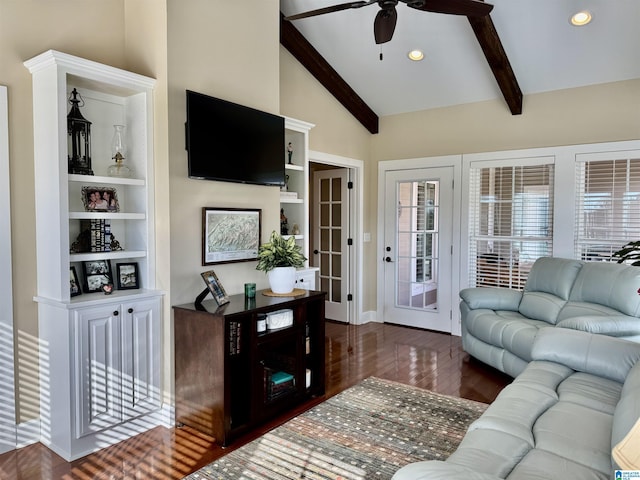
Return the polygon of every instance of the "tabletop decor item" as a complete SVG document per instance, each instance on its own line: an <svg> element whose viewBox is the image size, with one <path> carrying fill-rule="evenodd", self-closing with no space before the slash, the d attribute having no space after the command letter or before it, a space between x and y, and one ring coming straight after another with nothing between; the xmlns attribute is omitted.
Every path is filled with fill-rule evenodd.
<svg viewBox="0 0 640 480"><path fill-rule="evenodd" d="M115 162L108 167L108 176L127 178L132 175L132 169L126 164L124 162L126 154L125 125L114 125L114 134L112 139L111 150L112 158Z"/></svg>
<svg viewBox="0 0 640 480"><path fill-rule="evenodd" d="M296 268L304 267L304 263L307 259L302 252L302 247L297 245L294 236L286 239L273 230L269 242L262 244L258 251L258 261L256 269L267 273L271 289L275 293L283 294L292 292L294 289Z"/></svg>
<svg viewBox="0 0 640 480"><path fill-rule="evenodd" d="M80 107L85 105L84 100L78 91L74 88L67 99L72 106L67 116L68 150L68 174L94 175L91 165L91 122L86 119L80 111Z"/></svg>
<svg viewBox="0 0 640 480"><path fill-rule="evenodd" d="M85 282L85 293L91 293L103 291L105 293L111 293L110 288L108 292L102 287L109 285L113 285L111 274L111 268L109 260L97 260L93 261L87 261L83 262Z"/></svg>
<svg viewBox="0 0 640 480"><path fill-rule="evenodd" d="M86 211L115 212L120 212L116 189L112 187L82 186L81 192L83 204Z"/></svg>
<svg viewBox="0 0 640 480"><path fill-rule="evenodd" d="M129 263L116 263L118 290L133 289L139 289L140 287L138 268L138 262L133 262Z"/></svg>
<svg viewBox="0 0 640 480"><path fill-rule="evenodd" d="M208 288L218 305L223 305L230 302L230 300L222 284L217 276L213 270L209 270L211 271L202 272L201 275Z"/></svg>

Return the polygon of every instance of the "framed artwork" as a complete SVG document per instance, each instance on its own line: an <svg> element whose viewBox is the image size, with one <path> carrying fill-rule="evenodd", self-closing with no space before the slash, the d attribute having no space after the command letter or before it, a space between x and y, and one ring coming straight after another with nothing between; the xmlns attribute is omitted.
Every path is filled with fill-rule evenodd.
<svg viewBox="0 0 640 480"><path fill-rule="evenodd" d="M75 266L70 266L70 295L71 297L79 295L83 292L81 292L80 284Z"/></svg>
<svg viewBox="0 0 640 480"><path fill-rule="evenodd" d="M103 287L113 284L110 264L109 260L97 260L93 261L87 261L83 262L85 282L85 292L88 293L101 292L105 291Z"/></svg>
<svg viewBox="0 0 640 480"><path fill-rule="evenodd" d="M117 275L117 287L119 290L130 289L136 289L140 288L140 285L138 271L138 263L119 263L116 265Z"/></svg>
<svg viewBox="0 0 640 480"><path fill-rule="evenodd" d="M114 212L119 212L119 206L116 189L112 187L86 186L83 186L81 190L82 199L85 211Z"/></svg>
<svg viewBox="0 0 640 480"><path fill-rule="evenodd" d="M202 212L202 265L206 265L257 260L261 237L261 209L255 209L215 208L203 207Z"/></svg>
<svg viewBox="0 0 640 480"><path fill-rule="evenodd" d="M207 285L218 305L222 305L230 302L227 294L225 290L214 271L210 270L211 271L202 272L201 275L204 281Z"/></svg>

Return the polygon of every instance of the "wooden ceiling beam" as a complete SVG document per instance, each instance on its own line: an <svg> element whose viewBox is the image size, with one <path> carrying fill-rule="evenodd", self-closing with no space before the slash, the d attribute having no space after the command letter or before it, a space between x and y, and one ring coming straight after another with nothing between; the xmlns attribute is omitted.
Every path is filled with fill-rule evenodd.
<svg viewBox="0 0 640 480"><path fill-rule="evenodd" d="M354 117L371 133L376 135L379 131L379 117L306 39L289 21L284 20L284 16L281 13L280 26L280 43L318 80Z"/></svg>
<svg viewBox="0 0 640 480"><path fill-rule="evenodd" d="M522 106L523 96L507 56L494 25L490 15L479 17L467 17L469 22L480 45L501 91L512 114L517 115L522 114Z"/></svg>

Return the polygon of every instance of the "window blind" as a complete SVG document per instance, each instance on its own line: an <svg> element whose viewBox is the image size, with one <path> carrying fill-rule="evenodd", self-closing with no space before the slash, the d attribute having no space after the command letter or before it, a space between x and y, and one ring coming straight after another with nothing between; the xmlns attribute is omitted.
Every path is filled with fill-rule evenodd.
<svg viewBox="0 0 640 480"><path fill-rule="evenodd" d="M470 168L470 237L469 242L470 286L495 286L519 289L523 288L532 264L538 257L552 255L553 200L554 163L539 163L514 160L511 166L502 161L499 166L487 166L487 162Z"/></svg>
<svg viewBox="0 0 640 480"><path fill-rule="evenodd" d="M618 250L629 241L640 240L640 151L635 151L590 155L577 155L576 184L577 188L576 201L576 219L575 244L576 258L589 261L609 261L613 252Z"/></svg>

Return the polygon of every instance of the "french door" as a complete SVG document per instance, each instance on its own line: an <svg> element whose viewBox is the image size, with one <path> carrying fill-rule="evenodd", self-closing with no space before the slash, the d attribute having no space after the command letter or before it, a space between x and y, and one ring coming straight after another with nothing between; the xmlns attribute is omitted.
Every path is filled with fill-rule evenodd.
<svg viewBox="0 0 640 480"><path fill-rule="evenodd" d="M325 315L328 319L345 322L349 322L349 305L348 301L350 274L350 260L349 232L350 192L348 188L349 176L349 170L345 168L339 168L330 170L321 170L314 172L313 179L314 184L313 221L315 228L313 243L313 265L319 267L319 289L327 293L325 308Z"/></svg>
<svg viewBox="0 0 640 480"><path fill-rule="evenodd" d="M452 332L452 292L453 196L453 166L391 171L385 172L385 200L383 253L384 271L384 305L383 317L386 322L446 332Z"/></svg>

